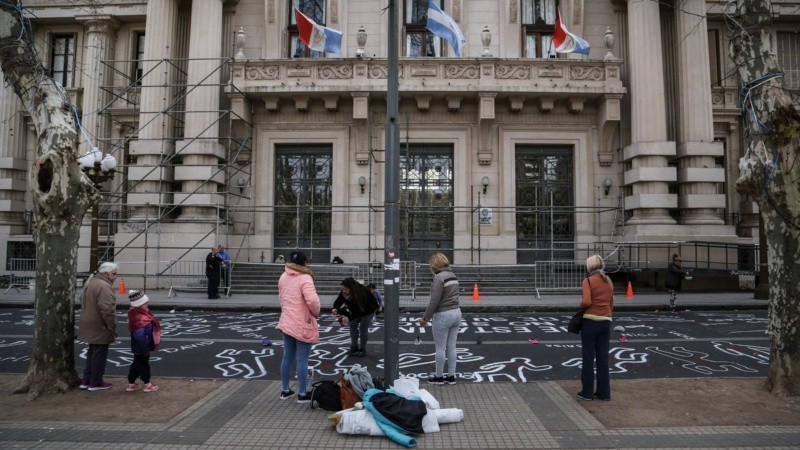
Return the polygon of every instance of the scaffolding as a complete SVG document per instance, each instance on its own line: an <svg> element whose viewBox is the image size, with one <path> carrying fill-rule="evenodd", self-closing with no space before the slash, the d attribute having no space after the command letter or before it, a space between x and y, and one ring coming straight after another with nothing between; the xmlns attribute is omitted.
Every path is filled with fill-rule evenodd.
<svg viewBox="0 0 800 450"><path fill-rule="evenodd" d="M155 61L133 60L103 60L105 70L111 71L112 84L100 86L107 101L96 110L100 120L106 121L107 136L97 136L98 144L120 161L117 171L120 176L103 189L104 200L98 206L97 222L90 225L99 228L105 239L104 243L94 242L105 254L105 260L124 258L133 249L144 250L143 276L146 287L148 275L162 277L171 267L213 236L213 242L228 241L235 229L242 237L235 247L240 250L249 246L249 239L252 234L250 221L238 220L239 212L250 201L248 188L251 184L250 159L252 152L252 124L233 110L226 94L242 94L231 82L232 58L213 59L215 67L195 85L188 85L186 68L191 60L174 58ZM188 191L179 189L173 180L164 180L160 177L178 167L192 167L183 163L185 149L200 139L221 144L225 151L223 157L212 166L210 175ZM192 223L209 225L206 232L198 236L193 245L186 246L176 255L173 251L167 260L160 254L162 223L174 222L183 207L199 207L215 211L204 218L193 218ZM220 109L211 111L186 111L186 99L193 91L202 87L218 89ZM149 140L161 146L161 154L157 162L143 164L130 154L131 142ZM186 123L197 113L214 114L216 119L196 135L185 136ZM157 89L161 91L162 104L158 111L140 111L142 89ZM177 201L128 205L130 194L152 194L164 198L182 197ZM148 271L149 238L152 233L156 234L156 258L159 269ZM204 204L190 201L195 194L221 194L223 201L213 204ZM135 224L126 228L132 235L121 245L114 241L122 223ZM142 130L150 125L161 128L158 138L142 137ZM130 179L129 172L135 166L140 172L136 179ZM212 127L220 131L218 136L203 136ZM156 186L157 190L147 190L148 184ZM143 246L135 244L141 237L144 241ZM143 116L149 118L143 123L138 122ZM147 183L157 176L157 183ZM148 71L136 70L144 65ZM215 77L221 81L209 84ZM218 192L217 185L223 186L222 192Z"/></svg>

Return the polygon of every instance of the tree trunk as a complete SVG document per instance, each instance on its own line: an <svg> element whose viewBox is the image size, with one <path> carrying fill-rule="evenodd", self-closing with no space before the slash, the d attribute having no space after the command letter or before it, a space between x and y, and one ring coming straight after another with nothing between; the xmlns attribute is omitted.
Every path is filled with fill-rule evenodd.
<svg viewBox="0 0 800 450"><path fill-rule="evenodd" d="M29 398L33 399L46 392L62 392L76 386L78 382L74 361L74 311L76 259L80 227L86 210L99 198L99 194L87 177L82 173L77 162L77 132L68 95L63 88L48 77L34 50L30 29L19 9L5 3L0 3L0 63L5 78L23 103L35 126L38 139L39 156L28 175L34 206L34 241L36 245L35 324L30 363L26 379L15 389L15 393L27 392Z"/></svg>
<svg viewBox="0 0 800 450"><path fill-rule="evenodd" d="M772 35L771 3L767 0L738 0L730 23L733 31L729 49L730 56L736 64L743 87L740 97L745 125L747 154L739 161L740 177L737 181L737 190L754 198L759 205L768 246L769 296L769 309L770 365L766 387L774 394L800 396L800 272L797 267L800 256L800 165L799 161L800 104L783 85L783 79L775 57Z"/></svg>

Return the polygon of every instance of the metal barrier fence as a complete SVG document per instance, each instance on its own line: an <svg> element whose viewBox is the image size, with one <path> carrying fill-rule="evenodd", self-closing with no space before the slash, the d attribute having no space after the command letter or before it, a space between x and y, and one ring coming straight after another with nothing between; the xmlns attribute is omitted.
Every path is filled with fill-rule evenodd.
<svg viewBox="0 0 800 450"><path fill-rule="evenodd" d="M171 260L168 263L168 267L164 273L169 281L169 286L168 297L177 296L177 290L188 291L206 291L208 286L208 281L205 271L205 260L183 260L179 261ZM224 280L221 279L219 290L225 292L226 298L230 296L230 284L223 285ZM230 278L230 272L225 276ZM227 270L232 270L232 267Z"/></svg>
<svg viewBox="0 0 800 450"><path fill-rule="evenodd" d="M5 294L12 288L19 292L19 288L31 288L31 283L35 281L36 259L31 259L11 258L10 260L9 283L9 287L2 293Z"/></svg>
<svg viewBox="0 0 800 450"><path fill-rule="evenodd" d="M540 298L540 291L580 291L582 280L586 275L585 259L577 261L537 261L535 269L535 275L534 282L537 298Z"/></svg>

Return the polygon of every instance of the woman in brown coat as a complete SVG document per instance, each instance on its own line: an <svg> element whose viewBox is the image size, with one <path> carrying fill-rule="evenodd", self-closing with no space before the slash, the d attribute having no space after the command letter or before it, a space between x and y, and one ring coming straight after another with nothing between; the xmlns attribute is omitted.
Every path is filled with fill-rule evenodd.
<svg viewBox="0 0 800 450"><path fill-rule="evenodd" d="M579 306L585 309L580 333L582 348L582 368L581 375L582 389L577 395L580 400L591 400L595 397L606 401L611 399L609 359L610 336L614 297L612 281L604 272L604 261L600 255L591 255L586 259L587 276L582 283L582 299ZM595 388L595 372L597 384Z"/></svg>
<svg viewBox="0 0 800 450"><path fill-rule="evenodd" d="M97 273L84 289L82 300L77 339L89 345L86 358L86 365L79 388L94 391L109 389L112 384L103 381L109 346L116 338L116 298L112 285L117 275L118 267L115 263L105 262L100 267Z"/></svg>

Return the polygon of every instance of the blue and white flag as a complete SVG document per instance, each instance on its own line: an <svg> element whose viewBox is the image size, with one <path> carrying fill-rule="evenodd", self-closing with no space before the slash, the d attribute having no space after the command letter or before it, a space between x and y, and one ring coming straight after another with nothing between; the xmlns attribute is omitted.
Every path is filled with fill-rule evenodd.
<svg viewBox="0 0 800 450"><path fill-rule="evenodd" d="M426 28L435 35L447 41L453 49L455 56L460 57L462 49L466 43L465 37L456 23L451 17L444 12L431 0L429 0L429 6L427 14L427 23Z"/></svg>

